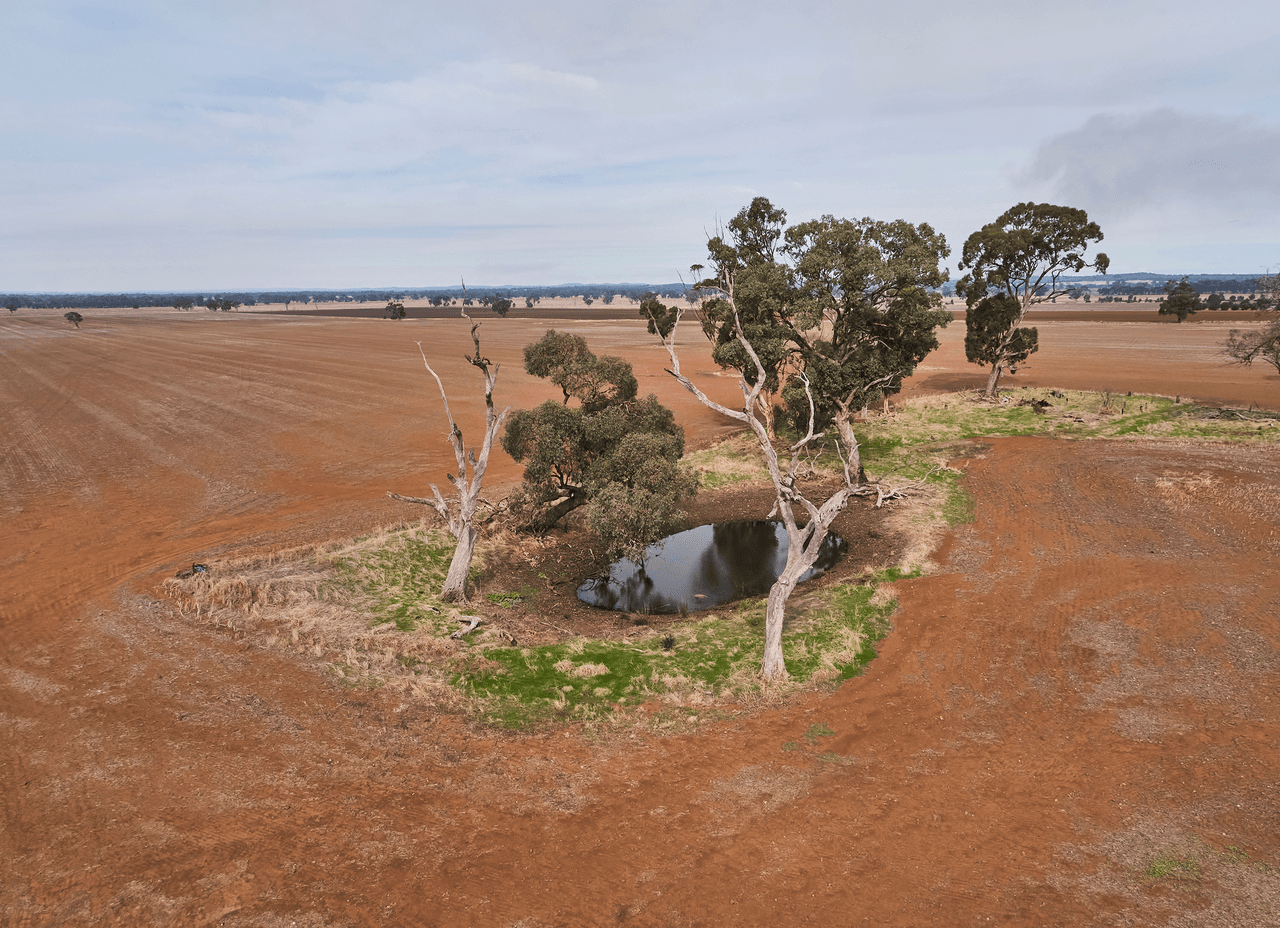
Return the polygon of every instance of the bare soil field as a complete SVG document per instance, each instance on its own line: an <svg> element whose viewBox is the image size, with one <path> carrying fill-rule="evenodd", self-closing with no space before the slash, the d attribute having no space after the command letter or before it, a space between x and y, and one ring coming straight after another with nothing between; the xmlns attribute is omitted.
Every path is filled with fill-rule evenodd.
<svg viewBox="0 0 1280 928"><path fill-rule="evenodd" d="M1007 438L973 443L961 460L976 517L946 537L932 575L896 584L902 607L868 672L834 691L739 713L710 711L684 734L656 737L646 730L595 741L574 727L518 737L480 729L385 690L345 686L315 664L181 615L157 591L161 580L196 560L353 535L422 515L384 492L420 494L452 468L438 398L415 341L445 378L461 428L477 435L483 416L465 321L208 314L87 314L79 331L56 315L0 319L0 926L242 926L877 925L1280 925L1280 455L1275 447ZM1280 410L1280 376L1223 365L1217 351L1228 324L1040 321L1041 352L1007 384L1147 392ZM501 364L497 401L525 408L559 392L523 374L520 349L550 326L585 334L595 352L626 355L642 385L672 407L696 449L731 432L663 373L664 356L637 319L512 318L480 329L484 353ZM986 375L963 360L963 325L952 324L906 395L974 388ZM727 403L736 394L690 325L681 355L703 387ZM722 493L699 504L745 514L765 500ZM495 497L520 474L499 451L489 470Z"/></svg>

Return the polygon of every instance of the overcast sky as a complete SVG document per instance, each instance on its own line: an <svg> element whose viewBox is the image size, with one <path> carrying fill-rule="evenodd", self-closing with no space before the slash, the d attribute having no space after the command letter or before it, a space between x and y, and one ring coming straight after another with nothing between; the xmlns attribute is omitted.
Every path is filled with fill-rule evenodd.
<svg viewBox="0 0 1280 928"><path fill-rule="evenodd" d="M1021 200L1047 201L1083 208L1103 229L1113 272L1250 273L1280 266L1280 5L1274 1L1013 3L1008 0L861 2L433 2L429 0L155 0L2 0L5 78L0 83L0 291L208 290L453 285L670 281L705 256L705 233L762 194L798 221L825 214L928 222L945 233L956 257L967 235Z"/></svg>

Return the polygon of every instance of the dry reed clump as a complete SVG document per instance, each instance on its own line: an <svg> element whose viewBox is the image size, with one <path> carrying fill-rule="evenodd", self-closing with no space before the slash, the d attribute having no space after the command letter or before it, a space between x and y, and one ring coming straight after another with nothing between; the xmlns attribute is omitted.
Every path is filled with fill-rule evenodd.
<svg viewBox="0 0 1280 928"><path fill-rule="evenodd" d="M834 682L842 679L841 665L849 665L857 662L866 643L866 634L859 630L842 625L836 632L837 641L823 649L820 655L818 668L811 677L811 682L818 683ZM889 602L894 598L890 595Z"/></svg>
<svg viewBox="0 0 1280 928"><path fill-rule="evenodd" d="M918 568L928 574L935 566L929 558L930 554L937 549L951 527L946 519L944 506L949 492L949 487L934 483L921 483L908 490L910 502L900 500L887 503L888 513L883 524L885 529L899 537L903 546L896 565L906 573Z"/></svg>
<svg viewBox="0 0 1280 928"><path fill-rule="evenodd" d="M431 630L403 631L390 623L372 627L366 601L358 590L334 581L338 564L360 564L355 578L379 570L361 562L362 555L403 546L409 532L399 525L348 544L313 545L212 562L207 571L165 580L161 588L185 617L203 621L256 641L261 646L286 650L325 662L339 679L352 684L390 686L437 705L453 705L458 697L447 683L448 676L460 669L460 644Z"/></svg>

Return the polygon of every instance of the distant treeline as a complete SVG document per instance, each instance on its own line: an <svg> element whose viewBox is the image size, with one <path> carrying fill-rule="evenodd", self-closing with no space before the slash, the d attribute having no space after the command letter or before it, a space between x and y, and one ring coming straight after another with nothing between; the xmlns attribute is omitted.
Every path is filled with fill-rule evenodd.
<svg viewBox="0 0 1280 928"><path fill-rule="evenodd" d="M383 304L393 302L427 302L433 305L490 305L500 300L509 300L518 305L533 306L542 299L581 297L589 303L599 301L608 305L619 295L637 301L651 292L667 299L677 299L685 293L685 285L677 284L573 284L537 287L408 288L349 290L322 290L113 293L0 293L0 304L12 312L20 308L140 308L171 307L187 310L223 311L262 304L305 304L327 302Z"/></svg>
<svg viewBox="0 0 1280 928"><path fill-rule="evenodd" d="M1195 291L1202 294L1217 293L1258 294L1260 288L1258 275L1187 275L1186 280ZM1149 277L1120 280L1097 289L1098 296L1163 295L1167 282L1178 283L1182 276L1153 275Z"/></svg>

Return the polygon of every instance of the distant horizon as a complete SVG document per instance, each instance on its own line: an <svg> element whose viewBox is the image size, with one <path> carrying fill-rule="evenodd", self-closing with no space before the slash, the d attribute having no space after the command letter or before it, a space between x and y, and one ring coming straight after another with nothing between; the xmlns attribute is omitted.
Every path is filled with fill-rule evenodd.
<svg viewBox="0 0 1280 928"><path fill-rule="evenodd" d="M397 285L348 287L312 286L257 288L252 287L76 290L0 290L0 298L28 296L93 296L132 295L145 296L168 295L184 296L224 294L241 295L270 295L294 293L354 294L411 292L428 293L463 292L462 284L447 285ZM663 283L602 281L598 282L569 282L554 284L467 284L465 290L480 296L493 292L530 292L565 289L625 288L612 291L612 295L626 296L625 290L646 290L662 291L689 287L686 282L672 281ZM1263 277L1276 272L1160 272L1137 271L1117 273L1082 275L1063 275L1059 280L1082 282L1186 278L1191 279L1229 279L1244 280ZM954 285L957 278L953 277L946 283Z"/></svg>

